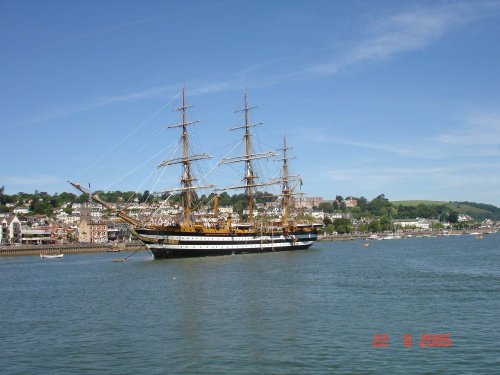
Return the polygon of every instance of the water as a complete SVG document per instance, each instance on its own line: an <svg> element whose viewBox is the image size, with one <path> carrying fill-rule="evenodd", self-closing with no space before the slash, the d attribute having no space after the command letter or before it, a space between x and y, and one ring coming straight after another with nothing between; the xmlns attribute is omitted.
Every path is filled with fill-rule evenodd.
<svg viewBox="0 0 500 375"><path fill-rule="evenodd" d="M0 373L5 374L168 374L276 374L467 373L490 374L500 373L500 235L489 235L479 242L472 236L375 241L365 248L362 241L317 243L308 251L206 258L153 261L147 253L136 254L125 263L111 262L117 254L66 255L64 259L44 260L37 257L0 258ZM419 340L422 333L451 334L451 347L419 347ZM388 335L387 347L372 347L375 333ZM402 341L405 334L412 334L413 346L406 348Z"/></svg>

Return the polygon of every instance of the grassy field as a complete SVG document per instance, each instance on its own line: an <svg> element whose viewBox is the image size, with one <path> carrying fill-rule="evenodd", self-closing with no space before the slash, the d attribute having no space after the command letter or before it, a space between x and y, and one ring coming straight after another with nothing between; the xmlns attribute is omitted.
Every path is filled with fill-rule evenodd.
<svg viewBox="0 0 500 375"><path fill-rule="evenodd" d="M390 203L396 206L400 205L407 206L416 206L420 204L429 205L447 205L452 203L441 201L421 200L407 200L405 201L390 201Z"/></svg>

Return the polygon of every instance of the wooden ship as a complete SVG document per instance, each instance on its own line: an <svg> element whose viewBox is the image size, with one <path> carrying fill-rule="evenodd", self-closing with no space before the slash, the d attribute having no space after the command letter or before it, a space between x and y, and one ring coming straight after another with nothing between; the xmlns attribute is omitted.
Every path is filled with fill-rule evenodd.
<svg viewBox="0 0 500 375"><path fill-rule="evenodd" d="M290 217L290 209L293 192L290 182L299 180L300 176L288 176L288 148L285 137L282 151L282 177L270 181L257 183L253 165L253 160L276 157L273 152L252 153L252 136L250 129L258 125L249 123L249 111L254 108L248 107L246 94L242 111L244 118L244 124L229 130L240 130L244 132L245 153L241 156L223 159L218 164L241 163L245 165L244 185L216 189L213 185L195 186L196 179L192 174L192 163L209 158L208 154L189 154L189 138L188 127L198 121L187 121L186 110L191 107L186 104L185 90L182 90L182 105L177 109L181 114L181 122L168 128L181 128L182 156L164 161L157 168L181 165L180 187L162 193L181 193L182 215L179 220L170 220L165 223L149 223L129 216L122 210L118 210L102 200L99 196L83 189L79 183L69 183L83 193L87 194L96 202L113 211L123 220L133 226L132 234L145 244L155 259L182 257L192 257L299 250L308 249L317 239L317 227L323 225L309 222L298 222ZM254 219L254 192L255 188L272 184L281 184L282 213L279 220L271 220L265 223ZM218 192L231 189L245 189L248 218L246 222L233 222L230 217L219 215ZM215 192L212 211L210 220L202 220L193 209L197 189L211 189Z"/></svg>

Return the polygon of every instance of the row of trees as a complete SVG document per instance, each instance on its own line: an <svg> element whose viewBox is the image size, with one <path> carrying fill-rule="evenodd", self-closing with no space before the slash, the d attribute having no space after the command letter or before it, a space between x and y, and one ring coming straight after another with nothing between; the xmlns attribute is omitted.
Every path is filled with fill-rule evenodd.
<svg viewBox="0 0 500 375"><path fill-rule="evenodd" d="M365 197L353 198L357 200L357 207L351 208L347 208L344 200L341 196L337 196L334 202L327 202L319 204L317 208L327 213L340 212L352 214L354 218L359 219L363 217L373 218L378 217L382 222L383 227L386 222L390 222L390 218L397 219L411 219L418 218L437 219L455 224L458 220L458 212L445 205L427 205L422 203L417 205L392 205L383 193L372 200L368 201Z"/></svg>
<svg viewBox="0 0 500 375"><path fill-rule="evenodd" d="M5 190L3 186L0 189L0 212L9 212L10 210L7 204L11 204L15 206L28 206L31 214L41 214L49 216L53 214L54 209L61 207L68 203L84 203L88 199L84 194L76 195L72 193L65 193L51 195L45 192L40 192L36 191L32 194L24 193L19 193L11 195L4 194ZM159 196L153 195L147 190L142 193L138 193L131 191L122 192L120 191L108 191L110 192L99 191L93 192L103 200L110 203L127 203L136 201L140 203L146 202L150 203L162 199L166 199L167 195ZM230 195L224 192L219 195L219 206L233 206L236 212L241 214L246 205L246 198L245 194L238 194ZM254 196L256 203L262 203L275 201L278 197L262 192L256 192ZM198 204L207 204L213 201L214 193L208 196L202 195L199 199L195 199ZM182 199L181 194L173 194L169 200L173 203L179 203ZM69 214L70 207L66 208Z"/></svg>
<svg viewBox="0 0 500 375"><path fill-rule="evenodd" d="M337 196L335 201L321 203L315 208L326 213L340 212L349 213L356 219L367 218L378 218L378 224L382 230L386 229L392 219L412 219L417 217L431 219L438 219L443 222L457 223L458 219L458 212L445 204L437 205L420 204L416 205L392 205L383 193L369 201L364 197L355 198L357 202L357 207L351 208L346 207L345 201L342 196ZM0 189L0 213L9 211L8 203L15 206L28 206L31 213L36 214L52 215L54 210L68 203L84 203L87 199L85 195L77 195L67 192L51 194L36 191L32 194L22 192L11 195L6 195L3 185ZM113 191L108 192L100 191L95 192L104 200L111 203L123 203L136 201L140 203L153 201L166 198L166 196L160 196L151 195L147 189L144 193ZM219 194L219 206L233 206L234 210L241 214L246 205L246 194L238 194L230 195L226 192ZM254 196L256 203L275 202L279 197L265 192L256 192ZM494 206L467 202L463 202L471 206L490 211L492 214L500 216L500 209ZM336 231L340 233L345 229L345 222L326 222L325 225L334 225ZM207 204L213 200L213 194L200 196L197 204ZM170 202L180 202L182 198L180 194L170 197Z"/></svg>
<svg viewBox="0 0 500 375"><path fill-rule="evenodd" d="M16 206L27 206L32 214L41 214L49 216L53 214L54 209L59 208L69 203L83 203L89 199L83 194L78 195L71 193L64 192L51 195L46 192L40 192L36 190L33 194L20 192L16 194L10 195L5 194L5 189L3 185L0 189L0 213L6 213L10 211L8 204ZM95 193L104 200L111 203L123 203L133 201L136 199L140 202L151 201L154 197L150 195L149 190L142 193L136 193L132 191L123 192L117 191L106 192L102 191L96 191ZM66 208L69 214L70 207Z"/></svg>
<svg viewBox="0 0 500 375"><path fill-rule="evenodd" d="M66 203L84 201L84 197L69 193L63 192L65 193L51 195L45 192L40 192L36 191L32 194L25 193L21 192L13 195L8 195L4 193L4 189L3 185L0 189L0 211L5 213L10 211L8 204L16 206L28 206L29 210L34 214L52 215L54 209L62 206Z"/></svg>

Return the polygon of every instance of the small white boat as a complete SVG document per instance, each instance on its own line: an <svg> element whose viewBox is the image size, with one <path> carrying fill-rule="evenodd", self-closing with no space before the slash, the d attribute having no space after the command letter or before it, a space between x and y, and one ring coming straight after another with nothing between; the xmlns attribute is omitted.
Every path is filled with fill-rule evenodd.
<svg viewBox="0 0 500 375"><path fill-rule="evenodd" d="M40 257L43 258L52 259L59 258L63 258L64 254L56 254L52 255L44 254L40 254Z"/></svg>
<svg viewBox="0 0 500 375"><path fill-rule="evenodd" d="M382 240L386 240L401 239L401 236L396 234L390 234L381 238Z"/></svg>

